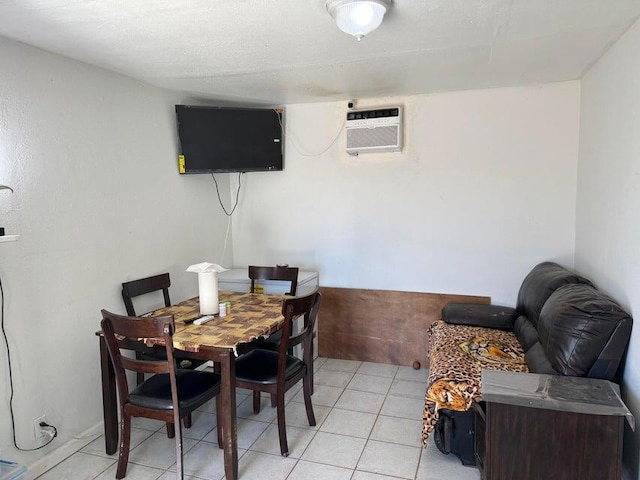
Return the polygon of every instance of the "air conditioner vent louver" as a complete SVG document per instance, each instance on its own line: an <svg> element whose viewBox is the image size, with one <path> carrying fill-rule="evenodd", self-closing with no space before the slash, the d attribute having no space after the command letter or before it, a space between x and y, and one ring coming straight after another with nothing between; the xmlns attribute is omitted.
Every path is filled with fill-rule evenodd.
<svg viewBox="0 0 640 480"><path fill-rule="evenodd" d="M383 152L398 152L402 150L402 107L390 107L381 109L348 111L346 125L347 141L347 152L351 155L358 155L362 153Z"/></svg>

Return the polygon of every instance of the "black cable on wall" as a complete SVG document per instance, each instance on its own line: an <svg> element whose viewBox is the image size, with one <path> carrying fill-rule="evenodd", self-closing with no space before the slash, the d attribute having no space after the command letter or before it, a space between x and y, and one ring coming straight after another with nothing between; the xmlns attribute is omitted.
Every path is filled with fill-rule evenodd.
<svg viewBox="0 0 640 480"><path fill-rule="evenodd" d="M216 178L212 172L211 175L215 184L217 194L219 202L225 214L229 217L234 213L238 204L241 187L241 178L244 172L238 172L238 188L235 197L235 203L230 211L227 211L221 199L218 184Z"/></svg>
<svg viewBox="0 0 640 480"><path fill-rule="evenodd" d="M22 451L36 451L50 444L57 436L57 428L42 421L39 425L44 428L48 428L52 429L52 436L46 443L38 447L31 449L22 448L18 446L16 438L15 419L13 406L14 394L14 390L12 369L10 345L9 344L5 328L5 318L4 311L5 301L1 275L0 278L0 329L1 329L7 353L8 368L10 388L10 397L9 402L13 444L16 449Z"/></svg>

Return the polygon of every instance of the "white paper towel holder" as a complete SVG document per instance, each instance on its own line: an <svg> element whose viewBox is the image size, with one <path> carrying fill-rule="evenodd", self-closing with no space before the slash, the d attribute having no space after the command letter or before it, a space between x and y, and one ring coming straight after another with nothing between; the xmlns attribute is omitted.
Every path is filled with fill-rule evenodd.
<svg viewBox="0 0 640 480"><path fill-rule="evenodd" d="M201 315L211 315L219 313L218 292L218 273L228 270L219 265L206 262L189 266L186 272L198 273L199 300L200 312Z"/></svg>
<svg viewBox="0 0 640 480"><path fill-rule="evenodd" d="M218 277L217 272L198 272L199 296L200 315L210 315L219 313L218 290Z"/></svg>

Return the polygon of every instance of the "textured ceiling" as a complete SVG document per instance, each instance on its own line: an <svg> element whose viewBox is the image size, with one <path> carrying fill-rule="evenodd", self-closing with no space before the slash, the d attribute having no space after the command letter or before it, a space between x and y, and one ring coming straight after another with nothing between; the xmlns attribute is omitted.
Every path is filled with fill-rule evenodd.
<svg viewBox="0 0 640 480"><path fill-rule="evenodd" d="M231 102L278 104L417 94L440 91L521 85L577 79L613 44L640 15L640 0L396 0L381 27L359 42L340 31L324 8L324 0L1 0L0 5L0 35L136 78L151 84L184 92L193 97Z"/></svg>

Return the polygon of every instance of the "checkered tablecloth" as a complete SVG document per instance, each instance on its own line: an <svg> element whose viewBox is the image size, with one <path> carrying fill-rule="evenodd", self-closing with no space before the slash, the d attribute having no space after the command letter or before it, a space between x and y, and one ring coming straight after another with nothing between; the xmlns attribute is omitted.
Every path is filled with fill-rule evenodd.
<svg viewBox="0 0 640 480"><path fill-rule="evenodd" d="M219 302L231 302L230 312L224 317L215 316L213 320L201 325L185 324L184 321L199 315L198 297L187 300L176 305L163 308L150 313L154 316L174 315L175 319L176 329L174 336L174 348L186 351L198 352L202 347L214 347L234 349L238 344L250 342L255 339L268 336L279 329L284 320L282 313L282 302L285 296L219 291ZM147 345L162 344L161 339L146 339Z"/></svg>

